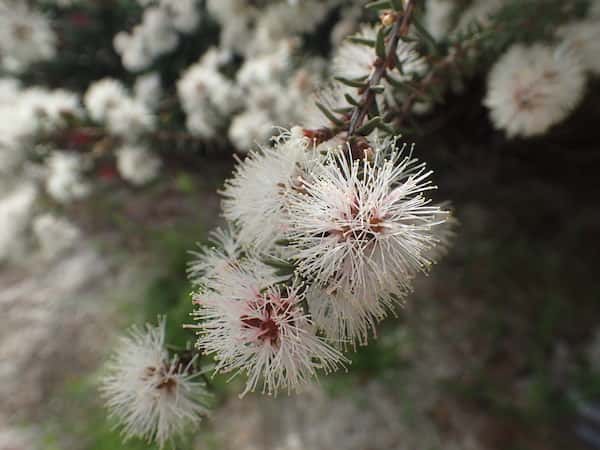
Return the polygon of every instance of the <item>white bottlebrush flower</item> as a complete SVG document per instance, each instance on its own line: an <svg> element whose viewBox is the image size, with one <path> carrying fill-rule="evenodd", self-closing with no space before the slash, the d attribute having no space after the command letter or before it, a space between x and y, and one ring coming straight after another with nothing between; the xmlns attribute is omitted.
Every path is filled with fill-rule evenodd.
<svg viewBox="0 0 600 450"><path fill-rule="evenodd" d="M579 103L585 88L585 76L583 67L572 51L567 51L563 48L556 48L538 44L527 47L516 43L493 66L488 77L487 94L483 102L490 110L490 116L496 128L504 130L509 137L520 136L528 137L543 134L552 126L564 120Z"/></svg>
<svg viewBox="0 0 600 450"><path fill-rule="evenodd" d="M231 124L228 132L228 136L230 140L239 152L246 153L258 144L259 145L265 144L275 131L270 118L265 112L258 109L251 109L235 116Z"/></svg>
<svg viewBox="0 0 600 450"><path fill-rule="evenodd" d="M42 14L29 9L25 2L10 2L2 1L0 5L0 65L12 72L21 72L34 62L52 59L56 52L56 37L47 18Z"/></svg>
<svg viewBox="0 0 600 450"><path fill-rule="evenodd" d="M303 127L310 129L317 129L325 127L330 124L330 119L323 113L321 109L316 106L317 102L324 106L331 111L344 108L351 108L352 106L345 98L346 93L356 98L356 90L342 83L337 83L325 87L319 90L312 95L309 102L305 106L304 110L301 114L300 122Z"/></svg>
<svg viewBox="0 0 600 450"><path fill-rule="evenodd" d="M198 26L200 19L200 13L197 0L161 0L161 7L167 11L167 13L171 20L172 26L178 31L184 33L189 33L194 31Z"/></svg>
<svg viewBox="0 0 600 450"><path fill-rule="evenodd" d="M237 270L230 270L210 284L210 288L193 297L198 307L194 314L199 323L193 327L198 328L198 347L208 354L214 355L217 362L215 371L236 374L245 373L248 379L242 396L262 385L262 393L275 394L279 391L296 392L321 370L327 373L335 370L344 363L343 356L316 336L314 328L301 306L303 298L297 289L270 286L251 271L238 266Z"/></svg>
<svg viewBox="0 0 600 450"><path fill-rule="evenodd" d="M193 360L186 362L182 361L176 356L170 357L165 347L165 323L162 319L157 326L147 325L145 330L134 326L129 335L122 337L118 346L107 366L107 372L102 381L101 392L111 413L123 428L123 433L127 438L138 437L156 441L161 447L188 425L197 424L208 411L204 405L207 395L203 384L195 380L199 374L193 372Z"/></svg>
<svg viewBox="0 0 600 450"><path fill-rule="evenodd" d="M20 92L20 81L15 78L10 78L0 78L0 107L5 106L13 104L17 99Z"/></svg>
<svg viewBox="0 0 600 450"><path fill-rule="evenodd" d="M37 87L33 87L22 91L18 105L20 113L28 117L36 127L36 131L52 132L59 127L65 126L71 118L81 117L82 113L79 97L74 93L59 89L52 91Z"/></svg>
<svg viewBox="0 0 600 450"><path fill-rule="evenodd" d="M310 140L304 137L302 129L297 127L279 136L273 148L265 147L250 153L235 169L234 176L225 183L225 188L221 193L223 197L223 213L226 219L236 224L239 228L238 238L243 245L255 245L262 249L266 249L281 236L287 227L285 204L288 192L298 189L302 190L305 167L314 160L315 154L311 146Z"/></svg>
<svg viewBox="0 0 600 450"><path fill-rule="evenodd" d="M48 170L46 181L46 189L49 195L59 202L66 203L86 196L90 191L90 185L83 179L84 161L81 155L62 151L56 151L52 153L47 162Z"/></svg>
<svg viewBox="0 0 600 450"><path fill-rule="evenodd" d="M179 41L178 35L172 25L171 19L165 10L157 6L148 8L144 11L142 23L139 29L143 36L145 46L152 56L156 57L171 51L176 47Z"/></svg>
<svg viewBox="0 0 600 450"><path fill-rule="evenodd" d="M578 56L582 65L590 72L597 75L600 74L600 21L596 20L588 20L586 21L574 22L561 26L557 31L557 36L562 39L564 45Z"/></svg>
<svg viewBox="0 0 600 450"><path fill-rule="evenodd" d="M337 347L344 348L353 347L357 344L366 346L370 332L375 332L377 323L387 315L386 306L379 302L376 295L367 295L357 298L341 292L330 291L314 284L307 288L306 297L312 319L316 327L323 333L327 340Z"/></svg>
<svg viewBox="0 0 600 450"><path fill-rule="evenodd" d="M457 3L453 0L426 0L426 7L423 21L426 29L435 39L439 40L445 38L451 30L453 15L457 8Z"/></svg>
<svg viewBox="0 0 600 450"><path fill-rule="evenodd" d="M187 116L187 126L192 133L209 138L221 127L226 123L228 117L241 106L241 94L236 85L220 73L216 66L218 59L216 50L212 49L207 52L200 61L188 68L177 83L177 92L183 108Z"/></svg>
<svg viewBox="0 0 600 450"><path fill-rule="evenodd" d="M370 46L354 43L350 41L345 41L339 48L333 60L333 72L336 76L340 76L349 79L355 79L370 76L375 69L375 63L377 56L374 49ZM402 68L403 77L409 79L422 73L426 67L423 58L416 52L414 44L400 41L397 47L396 53L399 63ZM364 25L356 36L363 39L375 41L377 36L377 27L370 25Z"/></svg>
<svg viewBox="0 0 600 450"><path fill-rule="evenodd" d="M236 78L239 85L245 88L251 88L258 84L263 85L280 81L291 68L292 58L293 42L287 41L282 41L275 44L271 44L269 53L262 54L247 58L236 74Z"/></svg>
<svg viewBox="0 0 600 450"><path fill-rule="evenodd" d="M115 108L128 98L127 91L121 82L117 80L109 78L104 78L91 84L87 90L84 97L84 104L91 118L96 121L101 122L105 121L109 112Z"/></svg>
<svg viewBox="0 0 600 450"><path fill-rule="evenodd" d="M352 160L347 149L329 153L328 160L303 183L304 190L290 191L288 201L289 219L289 231L286 235L290 240L298 272L329 292L344 296L378 318L384 315L386 309L391 309L411 287L411 282L416 272L427 270L433 261L428 258L428 252L438 244L435 229L444 222L444 212L437 206L433 206L426 196L426 192L435 188L429 179L431 173L424 164L396 149L394 141L373 146L374 155L372 160Z"/></svg>
<svg viewBox="0 0 600 450"><path fill-rule="evenodd" d="M156 72L153 72L137 77L134 86L134 97L136 100L145 104L149 107L153 109L157 107L161 99L162 93L162 87L160 74Z"/></svg>
<svg viewBox="0 0 600 450"><path fill-rule="evenodd" d="M196 285L203 285L205 281L212 279L216 276L222 276L239 262L244 252L242 247L234 236L234 231L230 228L224 229L218 228L210 233L210 237L211 245L201 246L199 250L190 252L194 259L189 263L187 273L191 282Z"/></svg>
<svg viewBox="0 0 600 450"><path fill-rule="evenodd" d="M374 63L377 58L375 51L372 47L365 45L358 44L348 41L344 41L337 50L333 62L333 71L334 75L350 79L355 79L370 76L375 69ZM375 27L370 25L364 25L355 36L362 39L376 40L377 31Z"/></svg>
<svg viewBox="0 0 600 450"><path fill-rule="evenodd" d="M51 259L57 256L73 247L80 237L79 229L66 219L58 217L50 213L44 213L34 218L32 229L39 244L41 252L45 258Z"/></svg>
<svg viewBox="0 0 600 450"><path fill-rule="evenodd" d="M207 0L206 5L207 10L219 23L224 24L237 16L250 16L257 12L256 6L252 3L245 0Z"/></svg>
<svg viewBox="0 0 600 450"><path fill-rule="evenodd" d="M304 1L291 3L273 2L261 11L257 25L257 28L262 28L267 30L274 40L295 34L308 33L312 32L323 20L327 14L339 1L335 0L306 0Z"/></svg>
<svg viewBox="0 0 600 450"><path fill-rule="evenodd" d="M107 119L107 126L110 132L125 139L134 140L144 133L154 130L156 121L153 113L143 102L130 98L126 98L108 112Z"/></svg>
<svg viewBox="0 0 600 450"><path fill-rule="evenodd" d="M117 168L122 178L135 185L143 185L156 178L162 164L161 159L151 152L142 147L134 145L126 145L117 150L116 154L117 158Z"/></svg>
<svg viewBox="0 0 600 450"><path fill-rule="evenodd" d="M113 39L113 46L120 55L123 66L130 72L137 72L145 69L153 62L153 56L148 50L146 46L143 32L139 24L130 33L123 31L116 34Z"/></svg>

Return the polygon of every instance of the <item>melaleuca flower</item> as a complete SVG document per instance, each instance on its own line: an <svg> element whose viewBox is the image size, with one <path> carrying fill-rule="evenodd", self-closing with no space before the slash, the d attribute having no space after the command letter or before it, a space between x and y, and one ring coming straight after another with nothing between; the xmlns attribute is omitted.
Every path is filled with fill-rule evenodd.
<svg viewBox="0 0 600 450"><path fill-rule="evenodd" d="M327 125L331 121L317 105L317 102L325 107L330 111L340 110L353 107L345 98L345 94L356 95L356 90L344 84L337 83L325 87L317 91L312 97L311 101L307 103L304 110L300 121L302 126L307 129L317 130Z"/></svg>
<svg viewBox="0 0 600 450"><path fill-rule="evenodd" d="M154 109L159 105L163 91L162 88L160 73L156 72L151 72L137 77L135 82L133 91L134 93L134 99L145 104L150 108Z"/></svg>
<svg viewBox="0 0 600 450"><path fill-rule="evenodd" d="M288 201L289 217L289 229L286 236L290 241L298 272L330 293L337 294L355 303L358 311L362 310L377 318L381 317L399 301L410 288L415 272L427 270L433 261L426 255L438 242L434 229L444 222L444 212L426 197L426 192L435 188L429 179L431 172L426 170L425 165L395 149L393 143L382 143L374 151L373 159L353 160L349 151L330 152L328 160L312 173L312 179L302 182L303 189L290 192Z"/></svg>
<svg viewBox="0 0 600 450"><path fill-rule="evenodd" d="M126 145L117 150L116 154L117 158L117 167L120 175L126 180L135 185L143 185L156 178L162 164L161 160L151 152L142 147L134 145Z"/></svg>
<svg viewBox="0 0 600 450"><path fill-rule="evenodd" d="M226 122L228 117L240 107L241 95L236 85L219 72L218 67L219 58L216 49L211 49L203 56L201 60L187 69L177 83L177 93L187 117L187 127L193 134L211 139Z"/></svg>
<svg viewBox="0 0 600 450"><path fill-rule="evenodd" d="M333 73L337 76L343 77L349 79L356 79L370 76L375 69L375 63L378 58L374 49L369 46L346 41L339 48L334 58L333 65ZM424 60L417 51L414 43L407 43L402 41L398 43L396 51L398 65L401 67L402 79L410 79L418 75L422 74L426 67ZM377 28L373 26L363 26L357 36L362 39L375 41L377 36ZM395 78L399 78L398 73Z"/></svg>
<svg viewBox="0 0 600 450"><path fill-rule="evenodd" d="M235 116L228 131L228 135L229 139L239 152L244 153L248 152L251 148L258 144L266 143L273 134L275 130L271 124L272 120L263 110L254 108L247 110L240 114Z"/></svg>
<svg viewBox="0 0 600 450"><path fill-rule="evenodd" d="M126 89L120 81L109 78L105 78L92 83L87 90L84 97L84 104L91 118L96 121L101 122L105 121L110 111L122 103L128 96Z"/></svg>
<svg viewBox="0 0 600 450"><path fill-rule="evenodd" d="M110 132L125 139L135 140L142 134L154 130L156 123L156 118L152 112L145 103L128 97L121 102L109 111L107 117L107 127Z"/></svg>
<svg viewBox="0 0 600 450"><path fill-rule="evenodd" d="M484 103L490 110L490 116L496 128L505 130L508 137L521 136L528 137L545 133L549 128L565 119L578 104L582 97L585 85L585 77L583 68L577 57L572 52L539 44L528 47L518 44L512 47L495 63L488 77L488 87Z"/></svg>
<svg viewBox="0 0 600 450"><path fill-rule="evenodd" d="M271 285L254 272L255 265L251 263L243 267L239 266L212 280L208 288L195 295L194 300L198 307L193 314L197 320L198 336L197 346L208 354L214 355L217 362L215 372L246 374L248 379L242 396L262 385L262 393L276 394L280 391L297 391L308 382L321 370L327 373L337 369L344 361L342 355L316 336L314 327L300 305L304 298L297 288L290 287L286 288Z"/></svg>
<svg viewBox="0 0 600 450"><path fill-rule="evenodd" d="M225 229L218 228L210 233L210 239L211 245L204 246L200 246L200 250L190 252L194 258L189 264L187 271L188 277L193 284L198 285L203 285L205 279L211 279L217 276L224 276L225 272L236 266L243 255L244 251L234 235L234 231L229 227Z"/></svg>
<svg viewBox="0 0 600 450"><path fill-rule="evenodd" d="M458 5L452 0L426 0L426 6L424 18L424 25L427 30L435 39L440 40L446 38L452 27L452 21L454 13Z"/></svg>
<svg viewBox="0 0 600 450"><path fill-rule="evenodd" d="M557 31L557 36L563 39L564 45L578 56L581 63L588 71L594 74L600 74L600 22L597 20L588 20L586 21L574 22L561 26Z"/></svg>
<svg viewBox="0 0 600 450"><path fill-rule="evenodd" d="M267 248L280 237L287 227L285 208L286 192L302 188L303 179L306 175L306 169L316 158L309 139L305 138L302 129L296 127L289 132L283 133L278 137L273 148L264 147L259 150L251 152L246 159L237 166L233 177L226 182L223 192L223 213L226 219L236 224L239 229L238 240L245 245L255 245L261 249Z"/></svg>
<svg viewBox="0 0 600 450"><path fill-rule="evenodd" d="M387 315L386 306L380 302L375 294L365 295L359 298L341 291L329 290L314 283L306 289L306 299L314 324L334 346L342 348L353 347L357 344L366 346L370 332L375 332L377 323Z"/></svg>
<svg viewBox="0 0 600 450"><path fill-rule="evenodd" d="M363 292L360 296L349 295L342 290L323 288L316 283L306 288L306 299L314 323L330 342L339 347L346 348L357 344L366 346L370 332L376 333L376 324L384 319L395 304L402 302L404 295L408 293L410 288L409 284L411 276L407 273L406 286L394 289L394 295L379 295L375 290ZM436 214L440 223L431 230L433 234L432 240L436 240L436 245L423 253L424 257L431 261L437 261L446 254L449 245L454 235L456 220L440 207L440 211Z"/></svg>
<svg viewBox="0 0 600 450"><path fill-rule="evenodd" d="M33 87L23 91L18 104L21 113L30 119L34 124L38 132L51 132L68 124L70 119L80 117L82 114L79 98L76 94L63 90L59 89L51 91L37 87Z"/></svg>
<svg viewBox="0 0 600 450"><path fill-rule="evenodd" d="M0 3L0 66L12 72L21 72L34 62L52 59L56 53L56 36L45 16L37 12L30 10L25 2L4 2Z"/></svg>
<svg viewBox="0 0 600 450"><path fill-rule="evenodd" d="M89 194L91 187L89 183L83 178L83 173L85 169L85 159L79 154L62 151L54 151L47 160L48 172L46 180L46 189L49 195L59 202L64 203L82 198Z"/></svg>
<svg viewBox="0 0 600 450"><path fill-rule="evenodd" d="M184 33L189 33L194 31L198 26L200 19L200 14L197 1L195 0L161 0L161 6L167 13L171 20L173 27L178 31Z"/></svg>
<svg viewBox="0 0 600 450"><path fill-rule="evenodd" d="M157 326L147 325L145 329L133 327L129 335L122 337L118 347L107 365L106 374L102 379L101 392L112 415L123 428L123 433L126 438L135 437L145 438L149 441L156 440L161 447L176 434L180 433L186 426L198 423L207 410L203 403L208 398L203 383L194 380L199 374L193 372L193 359L186 363L176 356L170 357L164 347L165 331L165 323L162 319Z"/></svg>

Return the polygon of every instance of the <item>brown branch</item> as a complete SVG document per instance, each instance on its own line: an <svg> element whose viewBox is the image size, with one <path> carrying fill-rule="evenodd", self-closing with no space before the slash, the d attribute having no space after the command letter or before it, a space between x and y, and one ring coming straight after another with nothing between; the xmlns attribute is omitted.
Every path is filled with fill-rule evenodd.
<svg viewBox="0 0 600 450"><path fill-rule="evenodd" d="M385 60L377 59L374 64L375 69L368 81L367 86L359 103L361 105L355 107L351 115L350 124L348 131L348 137L353 136L363 123L375 99L376 94L372 88L378 85L387 72L390 67L394 67L396 62L396 51L400 38L406 36L409 32L411 20L415 9L415 4L416 0L408 0L402 14L399 14L392 28L386 49L386 55Z"/></svg>

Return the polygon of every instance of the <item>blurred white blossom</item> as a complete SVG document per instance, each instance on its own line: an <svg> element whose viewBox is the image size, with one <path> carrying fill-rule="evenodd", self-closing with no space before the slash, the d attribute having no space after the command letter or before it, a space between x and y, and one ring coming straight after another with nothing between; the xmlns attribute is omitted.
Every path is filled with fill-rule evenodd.
<svg viewBox="0 0 600 450"><path fill-rule="evenodd" d="M7 0L1 0L0 5L0 66L11 72L20 72L24 70L31 64L36 62L50 59L55 56L57 39L47 18L42 14L29 8L26 2Z"/></svg>
<svg viewBox="0 0 600 450"><path fill-rule="evenodd" d="M158 174L162 164L160 158L155 155L151 152L140 146L130 145L126 145L117 150L116 154L117 158L117 167L121 176L126 180L135 185L143 185L154 179Z"/></svg>
<svg viewBox="0 0 600 450"><path fill-rule="evenodd" d="M60 203L66 203L84 197L89 194L91 187L89 183L84 178L85 162L83 157L79 154L63 151L55 151L49 157L47 163L48 172L45 185L48 194Z"/></svg>
<svg viewBox="0 0 600 450"><path fill-rule="evenodd" d="M552 126L564 120L578 104L583 95L586 81L582 65L572 51L538 44L527 47L516 43L495 63L489 74L487 92L484 103L490 110L490 116L496 128L504 130L509 137L520 136L527 137L543 134Z"/></svg>

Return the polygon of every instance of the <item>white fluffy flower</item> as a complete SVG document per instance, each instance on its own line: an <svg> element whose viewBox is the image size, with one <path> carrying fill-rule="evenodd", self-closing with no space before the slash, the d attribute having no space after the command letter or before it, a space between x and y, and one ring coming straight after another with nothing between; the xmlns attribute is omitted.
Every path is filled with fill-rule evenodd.
<svg viewBox="0 0 600 450"><path fill-rule="evenodd" d="M162 319L156 327L147 325L145 330L134 326L129 335L122 337L119 345L107 366L107 374L103 377L101 391L112 414L123 427L123 434L127 437L139 437L157 441L161 447L176 434L180 433L186 426L198 423L207 410L203 404L207 396L203 384L193 380L199 375L192 372L193 360L188 363L181 361L175 356L171 358L165 348L165 323Z"/></svg>
<svg viewBox="0 0 600 450"><path fill-rule="evenodd" d="M234 117L229 129L228 134L230 140L239 152L245 153L258 144L258 145L265 144L269 138L273 135L274 130L271 119L265 112L257 109L250 109Z"/></svg>
<svg viewBox="0 0 600 450"><path fill-rule="evenodd" d="M427 0L424 21L424 25L427 30L434 38L439 40L445 38L451 30L453 14L456 10L457 5L454 0Z"/></svg>
<svg viewBox="0 0 600 450"><path fill-rule="evenodd" d="M349 79L356 79L370 76L375 69L374 63L378 58L373 48L367 45L357 44L350 41L345 41L338 50L333 61L333 71L336 76L340 76ZM425 67L422 57L416 52L414 44L400 41L397 47L396 54L402 70L403 76L407 79L422 73ZM356 36L360 38L375 41L377 34L377 30L376 26L364 25Z"/></svg>
<svg viewBox="0 0 600 450"><path fill-rule="evenodd" d="M344 41L337 51L333 61L333 73L337 76L343 77L349 79L356 79L366 77L371 75L375 68L374 63L377 57L373 48L369 46L358 44L348 41ZM364 25L356 35L356 37L363 39L375 40L377 33L376 27L369 25Z"/></svg>
<svg viewBox="0 0 600 450"><path fill-rule="evenodd" d="M261 11L257 27L266 29L272 37L276 40L293 34L306 33L312 32L320 24L334 5L340 2L337 0L307 0L300 2L296 1L292 3L273 2Z"/></svg>
<svg viewBox="0 0 600 450"><path fill-rule="evenodd" d="M25 2L12 2L2 1L0 5L0 65L13 72L21 72L34 62L50 59L54 57L56 50L56 37L46 17L37 12L30 10Z"/></svg>
<svg viewBox="0 0 600 450"><path fill-rule="evenodd" d="M101 122L105 121L110 111L115 108L128 98L127 91L121 82L117 80L109 78L104 78L93 83L89 86L84 97L84 104L91 118L96 121Z"/></svg>
<svg viewBox="0 0 600 450"><path fill-rule="evenodd" d="M345 361L341 355L315 335L313 326L301 307L302 295L294 288L281 288L269 285L251 270L239 267L212 281L209 289L196 295L194 299L198 307L194 314L198 321L198 347L209 354L213 354L217 361L216 372L246 373L249 377L242 395L255 390L261 383L263 393L276 394L281 390L289 392L298 390L307 383L321 370L328 374Z"/></svg>
<svg viewBox="0 0 600 450"><path fill-rule="evenodd" d="M508 137L519 136L528 137L545 133L551 126L564 120L578 104L582 97L585 85L585 77L583 68L577 57L572 52L539 44L528 47L516 43L494 65L488 77L488 87L484 103L490 110L491 119L497 128L505 130Z"/></svg>
<svg viewBox="0 0 600 450"><path fill-rule="evenodd" d="M15 78L0 78L0 107L9 105L13 103L18 97L20 90L20 81Z"/></svg>
<svg viewBox="0 0 600 450"><path fill-rule="evenodd" d="M48 171L46 182L46 189L49 195L59 202L64 203L84 197L90 192L90 185L83 179L84 161L81 155L62 151L54 151L47 161Z"/></svg>
<svg viewBox="0 0 600 450"><path fill-rule="evenodd" d="M197 135L209 138L224 124L229 116L241 106L241 94L236 86L218 71L216 65L219 60L215 49L207 52L199 62L189 67L177 83L177 91L183 108L187 116L187 125L189 130Z"/></svg>
<svg viewBox="0 0 600 450"><path fill-rule="evenodd" d="M133 145L127 145L117 150L117 167L120 174L124 179L136 185L142 185L147 183L156 177L162 164L160 159L151 152L142 147Z"/></svg>
<svg viewBox="0 0 600 450"><path fill-rule="evenodd" d="M313 283L306 291L306 300L315 326L323 333L327 340L337 347L344 348L351 346L367 344L370 332L376 331L376 324L386 316L387 312L384 305L379 303L376 295L363 296L359 301L342 292L329 291Z"/></svg>
<svg viewBox="0 0 600 450"><path fill-rule="evenodd" d="M138 77L135 82L134 89L134 96L136 100L145 104L150 108L155 108L160 102L162 94L162 87L160 75L156 72L152 72Z"/></svg>
<svg viewBox="0 0 600 450"><path fill-rule="evenodd" d="M296 189L301 189L306 167L316 158L309 139L304 137L302 129L296 127L288 133L283 133L277 140L273 148L265 147L250 153L246 159L237 166L233 177L226 182L223 192L223 213L226 219L237 224L239 228L238 239L245 245L255 245L264 250L278 239L287 228L286 205L287 193Z"/></svg>
<svg viewBox="0 0 600 450"><path fill-rule="evenodd" d="M146 47L143 33L141 32L141 28L139 25L133 29L132 33L122 32L117 33L113 39L113 45L116 51L120 54L122 64L128 71L137 72L146 69L152 63L153 57Z"/></svg>
<svg viewBox="0 0 600 450"><path fill-rule="evenodd" d="M560 27L557 31L557 36L563 39L564 45L578 56L585 69L596 75L600 73L600 21L596 20L586 20L588 21L573 22Z"/></svg>
<svg viewBox="0 0 600 450"><path fill-rule="evenodd" d="M70 118L80 117L82 114L79 97L74 93L59 89L52 91L37 87L33 87L22 91L18 105L21 114L29 118L37 131L43 131L50 132L59 127L65 126Z"/></svg>
<svg viewBox="0 0 600 450"><path fill-rule="evenodd" d="M110 132L126 139L134 140L142 134L154 130L156 121L155 117L150 109L143 102L130 98L126 98L109 111L107 117L107 126Z"/></svg>
<svg viewBox="0 0 600 450"><path fill-rule="evenodd" d="M80 237L79 229L66 219L58 217L50 213L45 213L36 217L33 222L33 231L40 246L40 249L45 258L51 259L73 247Z"/></svg>
<svg viewBox="0 0 600 450"><path fill-rule="evenodd" d="M427 254L439 242L434 229L444 222L444 212L437 206L433 206L425 194L435 188L429 179L431 172L426 170L425 165L395 149L395 143L382 143L375 150L373 160L352 160L347 149L330 152L327 161L312 173L312 179L304 181L302 190L290 191L288 203L289 215L289 232L285 235L290 239L297 269L302 275L330 293L346 297L356 310L380 318L399 301L410 288L415 272L427 270L432 262Z"/></svg>
<svg viewBox="0 0 600 450"><path fill-rule="evenodd" d="M197 0L161 0L161 7L166 10L167 13L171 20L172 26L181 33L190 33L196 29L200 20L200 14Z"/></svg>
<svg viewBox="0 0 600 450"><path fill-rule="evenodd" d="M201 246L199 251L193 251L189 252L195 257L188 266L187 274L191 282L196 285L200 285L204 284L204 280L208 280L212 279L216 276L222 276L239 262L244 252L242 247L234 236L234 231L230 228L224 229L218 228L210 233L211 246Z"/></svg>
<svg viewBox="0 0 600 450"><path fill-rule="evenodd" d="M170 52L178 45L179 38L175 30L172 26L171 19L165 10L159 7L151 7L144 11L143 19L140 30L143 34L146 47L151 54L155 57Z"/></svg>

